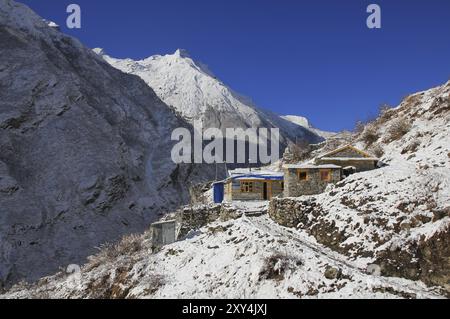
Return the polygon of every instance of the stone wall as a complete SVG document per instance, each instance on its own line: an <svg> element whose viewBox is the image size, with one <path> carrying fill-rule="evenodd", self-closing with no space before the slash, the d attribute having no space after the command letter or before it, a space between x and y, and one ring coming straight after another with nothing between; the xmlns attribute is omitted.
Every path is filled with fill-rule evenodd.
<svg viewBox="0 0 450 319"><path fill-rule="evenodd" d="M334 223L323 218L326 214L318 201L313 197L308 197L303 199L295 198L276 198L271 201L268 211L269 217L282 226L302 229L315 238L320 243L328 247L341 253L347 254L348 250L352 248L352 245L341 245L349 237L345 233L336 228Z"/></svg>
<svg viewBox="0 0 450 319"><path fill-rule="evenodd" d="M338 183L341 179L341 169L331 169L331 181L329 182L321 180L320 175L320 170L322 170L318 168L316 169L308 169L308 179L304 181L299 181L297 173L297 169L285 169L285 179L284 183L285 187L284 192L284 197L296 197L304 195L311 195L323 193L328 185L331 183Z"/></svg>
<svg viewBox="0 0 450 319"><path fill-rule="evenodd" d="M220 204L216 204L212 205L207 205L187 206L181 209L176 213L177 229L178 234L177 238L181 238L188 234L192 230L196 230L218 220L225 221L232 219L236 219L242 216L242 212L228 206Z"/></svg>
<svg viewBox="0 0 450 319"><path fill-rule="evenodd" d="M301 200L285 198L286 199L274 199L270 202L269 211L269 215L274 221L283 226L288 227L296 227L300 222L306 218L308 218L308 214L311 214L314 204L310 200L306 200L302 201Z"/></svg>

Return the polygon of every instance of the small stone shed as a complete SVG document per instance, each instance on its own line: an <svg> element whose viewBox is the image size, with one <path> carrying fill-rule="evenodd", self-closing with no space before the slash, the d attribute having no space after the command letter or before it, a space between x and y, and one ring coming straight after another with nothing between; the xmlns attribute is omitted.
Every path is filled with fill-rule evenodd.
<svg viewBox="0 0 450 319"><path fill-rule="evenodd" d="M330 164L325 165L303 164L299 164L297 165L287 165L283 166L284 172L284 197L296 197L304 195L313 195L322 193L330 183L336 183L342 179L342 173L341 166Z"/></svg>
<svg viewBox="0 0 450 319"><path fill-rule="evenodd" d="M351 145L347 145L337 149L328 153L321 155L314 160L314 164L319 165L324 165L331 164L339 166L343 168L344 170L352 168L354 169L354 172L361 172L376 169L378 164L379 159Z"/></svg>
<svg viewBox="0 0 450 319"><path fill-rule="evenodd" d="M230 171L229 173L230 177L226 180L224 185L225 201L229 202L234 201L270 200L274 197L282 195L284 187L284 174L281 172L265 171L259 170L239 169L241 170Z"/></svg>
<svg viewBox="0 0 450 319"><path fill-rule="evenodd" d="M176 232L176 220L171 220L169 221L165 221L157 222L152 224L150 230L151 230L152 244L153 247L161 247L175 242L177 237Z"/></svg>

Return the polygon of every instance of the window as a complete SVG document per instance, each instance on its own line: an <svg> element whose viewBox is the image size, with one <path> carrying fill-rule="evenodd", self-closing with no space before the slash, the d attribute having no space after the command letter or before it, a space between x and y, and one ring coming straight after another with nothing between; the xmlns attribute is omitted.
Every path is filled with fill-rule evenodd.
<svg viewBox="0 0 450 319"><path fill-rule="evenodd" d="M323 181L330 182L331 180L331 170L320 170L320 177L321 181Z"/></svg>
<svg viewBox="0 0 450 319"><path fill-rule="evenodd" d="M281 182L281 190L284 191L284 182Z"/></svg>
<svg viewBox="0 0 450 319"><path fill-rule="evenodd" d="M245 193L249 193L253 192L253 182L241 182L241 192Z"/></svg>
<svg viewBox="0 0 450 319"><path fill-rule="evenodd" d="M301 181L307 181L308 179L308 175L307 171L302 170L298 170L298 179Z"/></svg>

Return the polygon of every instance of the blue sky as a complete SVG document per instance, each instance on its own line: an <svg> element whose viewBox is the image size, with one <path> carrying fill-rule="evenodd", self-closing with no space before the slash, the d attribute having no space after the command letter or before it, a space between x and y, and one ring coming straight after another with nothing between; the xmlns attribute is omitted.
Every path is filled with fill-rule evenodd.
<svg viewBox="0 0 450 319"><path fill-rule="evenodd" d="M307 116L316 127L329 130L353 129L355 121L366 119L376 114L380 104L396 105L405 95L442 84L450 79L450 1L446 0L253 0L129 0L125 1L95 0L21 0L40 15L61 25L63 31L76 37L89 47L103 47L110 56L140 58L156 54L172 53L178 48L187 49L194 58L203 62L225 83L235 90L253 99L259 106L281 114L293 114ZM78 3L82 10L82 30L68 30L65 26L66 8L69 3ZM371 30L366 27L366 8L371 3L380 4L382 11L382 29Z"/></svg>

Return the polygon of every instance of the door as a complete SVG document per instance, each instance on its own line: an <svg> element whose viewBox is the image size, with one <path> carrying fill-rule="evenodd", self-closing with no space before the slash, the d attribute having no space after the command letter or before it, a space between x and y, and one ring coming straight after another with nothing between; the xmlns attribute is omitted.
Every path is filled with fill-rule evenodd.
<svg viewBox="0 0 450 319"><path fill-rule="evenodd" d="M269 183L265 182L263 184L263 198L264 200L268 200L268 184Z"/></svg>

